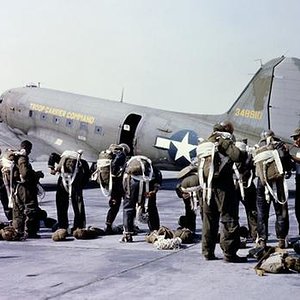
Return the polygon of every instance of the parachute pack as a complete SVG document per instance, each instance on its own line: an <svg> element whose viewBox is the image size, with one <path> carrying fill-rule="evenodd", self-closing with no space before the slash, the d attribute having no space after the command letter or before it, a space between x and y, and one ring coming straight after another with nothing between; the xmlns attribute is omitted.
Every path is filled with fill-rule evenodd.
<svg viewBox="0 0 300 300"><path fill-rule="evenodd" d="M13 180L17 175L16 168L15 166L17 161L20 156L20 155L24 155L24 153L21 149L21 151L9 149L7 149L2 156L0 161L1 169L4 185L5 185L9 200L8 207L11 208L13 207L13 203L12 199L13 195Z"/></svg>
<svg viewBox="0 0 300 300"><path fill-rule="evenodd" d="M256 176L258 176L263 184L265 185L268 181L273 181L283 177L283 167L277 150L270 144L262 147L258 148L254 157L254 161L256 168Z"/></svg>
<svg viewBox="0 0 300 300"><path fill-rule="evenodd" d="M125 192L128 197L130 196L130 188L131 178L139 182L139 191L136 212L138 222L139 221L142 223L148 223L148 205L149 195L148 197L149 189L149 183L152 178L153 174L153 169L151 160L145 156L132 156L127 162L125 166L123 180L123 187ZM143 195L143 191L146 193Z"/></svg>
<svg viewBox="0 0 300 300"><path fill-rule="evenodd" d="M211 197L212 191L212 179L218 177L223 168L226 164L229 158L225 156L218 152L217 144L209 141L202 141L197 147L198 168L199 182L203 190L203 199L206 199L209 205Z"/></svg>
<svg viewBox="0 0 300 300"><path fill-rule="evenodd" d="M79 163L81 156L83 152L82 150L74 151L67 150L62 153L61 158L58 165L58 169L62 178L62 182L65 189L68 193L70 198L71 198L72 186L78 172Z"/></svg>
<svg viewBox="0 0 300 300"><path fill-rule="evenodd" d="M276 183L278 180L282 180L284 184L284 188L285 200L282 204L288 199L287 195L288 191L284 177L284 172L282 163L278 151L275 147L274 143L269 139L267 139L267 144L255 150L254 160L256 176L260 179L261 183L265 186L265 190L266 200L270 202L270 194L277 202L281 203L277 196L276 187Z"/></svg>
<svg viewBox="0 0 300 300"><path fill-rule="evenodd" d="M101 151L97 160L97 166L96 170L92 175L92 179L97 181L100 185L101 190L104 196L107 197L111 196L113 182L112 181L113 177L118 177L122 176L123 166L126 158L123 157L124 161L120 161L118 154L120 151L124 151L120 145L112 144L109 149Z"/></svg>
<svg viewBox="0 0 300 300"><path fill-rule="evenodd" d="M97 161L97 168L93 175L92 174L92 178L97 180L97 181L100 185L101 190L104 196L109 197L111 193L112 189L112 168L111 164L113 159L115 155L114 155L113 151L109 150L104 150L99 153L99 157Z"/></svg>
<svg viewBox="0 0 300 300"><path fill-rule="evenodd" d="M188 199L189 197L191 209L194 211L195 215L199 206L199 201L201 188L197 171L198 170L194 167L190 172L185 175L180 184L177 185L175 190L179 198Z"/></svg>

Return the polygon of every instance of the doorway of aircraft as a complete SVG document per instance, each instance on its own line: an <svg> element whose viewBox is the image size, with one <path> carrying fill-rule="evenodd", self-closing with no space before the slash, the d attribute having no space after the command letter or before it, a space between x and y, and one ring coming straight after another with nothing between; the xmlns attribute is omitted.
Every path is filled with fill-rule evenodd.
<svg viewBox="0 0 300 300"><path fill-rule="evenodd" d="M142 117L141 115L133 114L129 114L124 121L122 125L122 128L120 134L120 138L119 143L125 143L130 147L131 151L129 155L131 156L135 153L134 149L135 145L134 138L135 140L135 133L138 125Z"/></svg>

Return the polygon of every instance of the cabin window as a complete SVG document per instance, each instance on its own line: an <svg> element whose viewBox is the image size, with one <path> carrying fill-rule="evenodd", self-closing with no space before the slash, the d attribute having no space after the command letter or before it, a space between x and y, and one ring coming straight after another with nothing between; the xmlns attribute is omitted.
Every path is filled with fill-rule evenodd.
<svg viewBox="0 0 300 300"><path fill-rule="evenodd" d="M3 100L1 97L0 101L0 105L3 101Z"/></svg>
<svg viewBox="0 0 300 300"><path fill-rule="evenodd" d="M66 122L66 126L68 127L72 127L73 125L73 120L71 119L67 119Z"/></svg>
<svg viewBox="0 0 300 300"><path fill-rule="evenodd" d="M85 122L80 122L80 130L88 130L88 124Z"/></svg>
<svg viewBox="0 0 300 300"><path fill-rule="evenodd" d="M41 113L40 118L42 120L46 120L47 118L47 114L43 113Z"/></svg>
<svg viewBox="0 0 300 300"><path fill-rule="evenodd" d="M95 126L95 133L98 134L102 134L103 128L100 126Z"/></svg>
<svg viewBox="0 0 300 300"><path fill-rule="evenodd" d="M53 118L53 123L55 124L59 124L60 122L60 118L59 118L55 116Z"/></svg>
<svg viewBox="0 0 300 300"><path fill-rule="evenodd" d="M34 115L32 110L29 110L29 116L31 119Z"/></svg>

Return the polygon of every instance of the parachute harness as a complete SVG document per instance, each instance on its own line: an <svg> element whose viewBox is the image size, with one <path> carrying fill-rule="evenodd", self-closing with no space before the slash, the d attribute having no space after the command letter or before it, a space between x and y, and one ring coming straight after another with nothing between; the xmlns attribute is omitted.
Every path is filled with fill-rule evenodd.
<svg viewBox="0 0 300 300"><path fill-rule="evenodd" d="M112 172L112 167L111 165L112 159L104 158L97 160L97 169L92 176L92 178L99 178L100 188L102 192L102 194L106 197L110 197L112 190L112 184L113 186L112 177L113 177ZM105 185L100 175L103 168L107 168L108 166L109 170L109 183L108 188L105 188Z"/></svg>
<svg viewBox="0 0 300 300"><path fill-rule="evenodd" d="M61 171L60 176L61 174L63 185L66 191L69 195L69 200L71 200L72 192L72 185L75 179L78 172L78 167L82 152L81 150L78 150L78 152L69 151L65 151L62 155L62 157L65 156L67 156L74 159L76 158L76 162L75 167L72 173L69 173L65 172L64 164L62 164ZM77 153L76 154L76 155L73 154Z"/></svg>
<svg viewBox="0 0 300 300"><path fill-rule="evenodd" d="M199 186L189 187L185 188L181 187L182 192L189 195L190 201L190 205L192 212L193 210L195 214L197 214L197 210L199 206L199 202L197 192L201 190L202 189L201 185L197 185Z"/></svg>
<svg viewBox="0 0 300 300"><path fill-rule="evenodd" d="M2 168L1 170L3 175L3 179L8 196L9 202L8 201L8 206L9 208L13 208L13 175L14 161L8 159L4 157L2 157L1 160L2 164ZM9 175L9 179L8 177Z"/></svg>
<svg viewBox="0 0 300 300"><path fill-rule="evenodd" d="M238 183L240 189L242 201L243 200L245 199L245 194L243 182L242 177L238 170L238 168L236 164L237 163L233 163L233 168L235 176L235 180L234 178L235 183ZM252 179L252 175L250 178Z"/></svg>
<svg viewBox="0 0 300 300"><path fill-rule="evenodd" d="M209 142L205 142L201 144L200 144L197 149L197 155L200 160L198 171L200 185L203 190L203 199L207 199L207 204L210 205L210 203L212 192L212 181L214 173L214 159L215 153L217 150L217 146L215 143ZM211 162L208 175L207 182L204 181L204 167L205 159L210 156L211 158Z"/></svg>
<svg viewBox="0 0 300 300"><path fill-rule="evenodd" d="M263 168L262 169L262 174L265 185L265 197L268 203L270 202L270 194L275 200L275 201L283 205L287 202L288 196L288 190L285 178L283 178L284 193L285 199L284 201L280 201L278 198L277 193L277 189L276 184L274 181L272 184L272 188L270 185L267 178L267 167L270 163L274 161L279 174L283 174L284 173L282 164L279 155L278 151L276 149L274 150L267 150L257 154L254 157L254 164L261 163L262 163ZM267 144L268 146L269 142L269 140Z"/></svg>

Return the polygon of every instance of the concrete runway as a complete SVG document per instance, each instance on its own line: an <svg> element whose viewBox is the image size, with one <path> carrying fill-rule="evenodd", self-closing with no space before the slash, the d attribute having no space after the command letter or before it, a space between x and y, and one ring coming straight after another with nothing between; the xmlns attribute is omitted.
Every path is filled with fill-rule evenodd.
<svg viewBox="0 0 300 300"><path fill-rule="evenodd" d="M121 235L104 236L93 240L77 240L73 239L63 242L52 242L50 229L42 228L41 232L42 238L38 240L29 239L23 242L0 241L0 257L2 278L1 282L0 299L73 299L201 299L288 299L297 297L300 289L299 280L299 274L271 274L261 277L257 276L253 268L258 261L252 260L243 264L233 264L223 262L221 249L217 244L216 255L221 259L216 261L205 261L201 254L201 239L177 250L158 250L151 244L144 241L148 226L141 224L137 224L143 232L134 237L134 242L129 244L123 244L119 242ZM176 230L178 217L184 212L184 206L173 190L159 190L158 195L158 206L161 224ZM84 190L87 220L87 225L103 228L108 205L107 200L102 196L99 188ZM40 206L47 211L49 217L56 218L55 197L55 191L50 189L41 201ZM292 192L289 200L290 216L290 236L295 236L297 232L297 225L294 213L294 200ZM275 213L271 210L270 219L270 245L277 245L274 226ZM244 207L240 205L240 225L246 225ZM43 182L55 183L57 178L48 174ZM247 249L241 249L238 254L247 256L249 249L255 245L250 243ZM201 221L198 215L197 224L197 235L201 236ZM122 210L115 221L117 225L122 223ZM34 164L35 169L45 169L45 164ZM0 212L0 219L4 222L5 218L1 207ZM294 177L289 182L289 187L293 189ZM71 207L69 211L70 222L73 216ZM294 250L288 250L294 254Z"/></svg>

